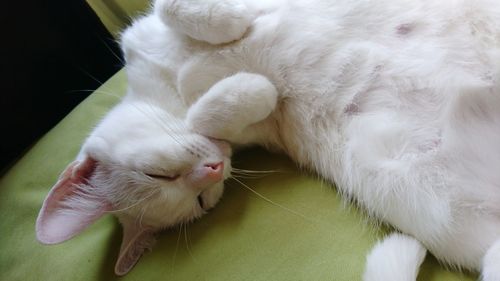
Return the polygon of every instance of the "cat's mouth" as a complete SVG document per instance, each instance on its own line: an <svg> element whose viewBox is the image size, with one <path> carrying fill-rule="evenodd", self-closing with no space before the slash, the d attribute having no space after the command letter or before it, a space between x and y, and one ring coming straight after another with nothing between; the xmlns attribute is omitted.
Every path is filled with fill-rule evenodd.
<svg viewBox="0 0 500 281"><path fill-rule="evenodd" d="M204 213L208 211L214 207L222 196L223 188L223 187L222 183L221 183L209 187L200 192L196 198L195 205L196 203L201 211L202 209L203 213Z"/></svg>
<svg viewBox="0 0 500 281"><path fill-rule="evenodd" d="M203 198L201 193L200 193L197 198L198 203L201 209L205 210L204 205L204 203Z"/></svg>

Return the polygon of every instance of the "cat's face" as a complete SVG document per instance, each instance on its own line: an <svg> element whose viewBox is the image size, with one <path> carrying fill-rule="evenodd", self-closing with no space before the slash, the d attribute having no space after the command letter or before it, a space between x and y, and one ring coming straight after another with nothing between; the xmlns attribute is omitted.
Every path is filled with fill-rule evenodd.
<svg viewBox="0 0 500 281"><path fill-rule="evenodd" d="M124 228L124 238L120 255L115 271L119 274L125 274L138 259L155 232L168 227L191 221L201 216L218 202L223 193L223 181L231 175L230 148L225 142L210 139L187 130L181 118L175 117L164 110L147 103L128 100L114 108L92 133L83 146L78 160L69 166L46 198L37 222L37 236L40 241L47 244L58 243L71 238L105 213L113 213L118 217Z"/></svg>
<svg viewBox="0 0 500 281"><path fill-rule="evenodd" d="M148 104L128 102L114 109L112 118L107 118L87 141L83 151L98 162L94 174L90 179L91 186L102 186L104 195L113 207L113 211L118 215L137 219L143 224L158 228L167 227L182 222L188 222L204 214L206 210L214 206L222 195L223 181L230 175L230 147L223 142L212 140L187 130L182 119L171 116L166 112Z"/></svg>

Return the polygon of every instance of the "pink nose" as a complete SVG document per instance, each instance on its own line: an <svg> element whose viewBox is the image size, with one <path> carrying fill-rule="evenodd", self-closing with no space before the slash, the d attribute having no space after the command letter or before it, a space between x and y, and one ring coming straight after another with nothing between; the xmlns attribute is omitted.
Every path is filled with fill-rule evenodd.
<svg viewBox="0 0 500 281"><path fill-rule="evenodd" d="M206 175L206 177L216 182L222 180L223 178L224 163L222 162L218 162L220 163L210 164L206 164L205 163L204 168Z"/></svg>

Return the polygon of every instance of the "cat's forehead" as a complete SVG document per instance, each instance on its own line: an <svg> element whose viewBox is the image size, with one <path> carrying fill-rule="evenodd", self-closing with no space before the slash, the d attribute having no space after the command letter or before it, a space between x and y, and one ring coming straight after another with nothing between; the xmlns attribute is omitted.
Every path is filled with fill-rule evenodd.
<svg viewBox="0 0 500 281"><path fill-rule="evenodd" d="M106 139L129 140L138 140L146 138L155 138L158 136L174 136L188 133L182 117L175 116L162 108L147 101L138 102L133 100L127 99L112 110L101 122L96 129L93 134Z"/></svg>
<svg viewBox="0 0 500 281"><path fill-rule="evenodd" d="M207 144L202 144L200 139L195 135L187 133L183 134L179 133L174 134L162 132L158 132L155 134L146 134L131 136L124 136L120 137L116 135L101 137L97 136L89 140L88 149L95 154L97 158L104 160L133 168L140 168L149 166L173 169L191 165L207 155L206 148Z"/></svg>
<svg viewBox="0 0 500 281"><path fill-rule="evenodd" d="M145 166L149 165L155 167L162 167L167 169L181 168L185 166L189 166L198 161L198 157L190 152L189 146L192 141L190 136L184 136L180 135L176 137L169 135L160 135L156 138L150 138L135 142L126 144L122 148L123 152L122 155L129 155L126 158L127 162L136 163L136 166Z"/></svg>
<svg viewBox="0 0 500 281"><path fill-rule="evenodd" d="M184 124L183 120L167 113L156 107L139 103L125 103L118 106L105 117L89 138L86 145L88 149L111 155L114 157L146 157L156 161L162 161L173 159L185 158L185 154L197 147L197 143L203 142L203 138L189 131Z"/></svg>

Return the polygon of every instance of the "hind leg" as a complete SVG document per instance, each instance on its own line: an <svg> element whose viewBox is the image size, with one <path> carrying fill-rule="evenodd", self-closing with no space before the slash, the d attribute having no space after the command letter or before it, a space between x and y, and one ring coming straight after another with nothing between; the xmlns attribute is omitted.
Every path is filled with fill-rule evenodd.
<svg viewBox="0 0 500 281"><path fill-rule="evenodd" d="M196 40L203 41L213 44L217 44L226 43L240 39L250 26L253 21L256 17L256 13L249 9L243 0L156 0L155 5L155 11L162 20L169 26L183 33Z"/></svg>
<svg viewBox="0 0 500 281"><path fill-rule="evenodd" d="M488 250L483 260L482 279L484 281L500 281L500 239L498 239Z"/></svg>

